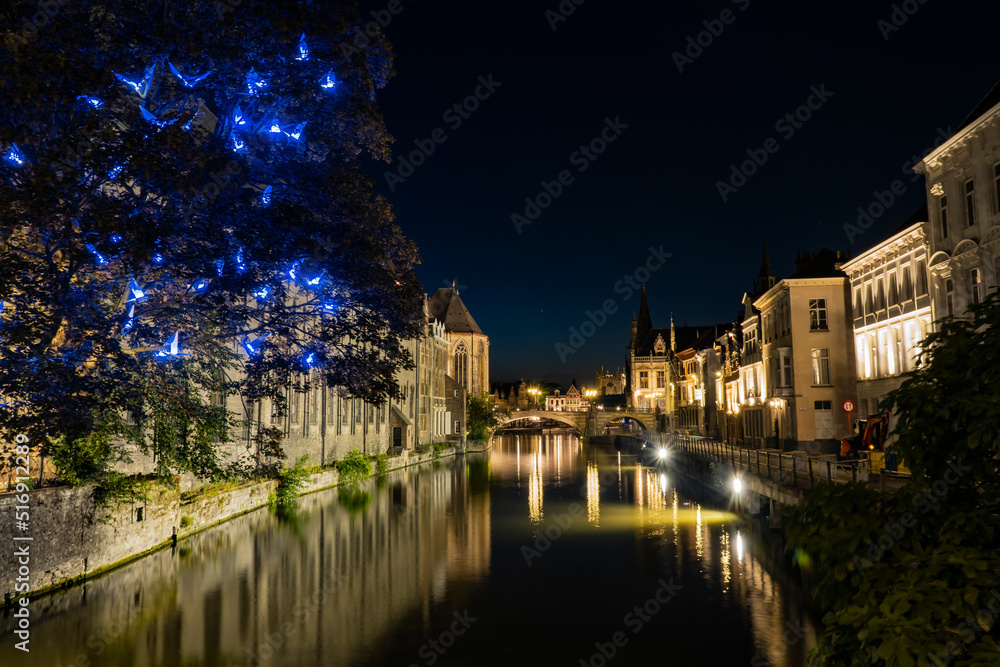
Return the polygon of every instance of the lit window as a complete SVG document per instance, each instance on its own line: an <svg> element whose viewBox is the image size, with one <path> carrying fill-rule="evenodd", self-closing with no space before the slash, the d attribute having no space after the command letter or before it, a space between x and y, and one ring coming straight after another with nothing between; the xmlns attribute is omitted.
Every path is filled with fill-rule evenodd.
<svg viewBox="0 0 1000 667"><path fill-rule="evenodd" d="M980 304L983 298L983 291L982 276L980 271L977 267L970 271L970 280L971 300L973 304Z"/></svg>
<svg viewBox="0 0 1000 667"><path fill-rule="evenodd" d="M898 297L898 293L897 276L895 270L888 273L888 305L893 306L898 305L899 300Z"/></svg>
<svg viewBox="0 0 1000 667"><path fill-rule="evenodd" d="M639 375L640 379L640 389L649 389L649 375L648 371L640 371Z"/></svg>
<svg viewBox="0 0 1000 667"><path fill-rule="evenodd" d="M829 349L812 349L813 385L830 385L830 374L829 353Z"/></svg>
<svg viewBox="0 0 1000 667"><path fill-rule="evenodd" d="M665 371L656 371L656 388L660 389L664 388L665 384Z"/></svg>

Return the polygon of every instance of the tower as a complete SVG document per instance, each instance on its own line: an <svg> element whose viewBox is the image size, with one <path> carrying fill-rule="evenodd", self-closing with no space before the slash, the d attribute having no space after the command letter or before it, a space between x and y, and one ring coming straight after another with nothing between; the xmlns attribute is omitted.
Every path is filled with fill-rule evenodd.
<svg viewBox="0 0 1000 667"><path fill-rule="evenodd" d="M775 276L771 264L767 247L765 242L763 250L762 264L757 278L754 283L754 293L756 297L764 294L776 284Z"/></svg>

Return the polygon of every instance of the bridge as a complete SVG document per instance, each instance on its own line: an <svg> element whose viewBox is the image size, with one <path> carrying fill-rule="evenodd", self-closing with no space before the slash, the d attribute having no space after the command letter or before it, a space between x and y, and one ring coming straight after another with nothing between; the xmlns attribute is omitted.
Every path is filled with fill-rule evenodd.
<svg viewBox="0 0 1000 667"><path fill-rule="evenodd" d="M526 419L549 420L560 422L577 429L581 435L587 436L600 435L612 421L623 418L629 418L635 420L644 429L649 432L654 432L656 424L655 416L652 412L631 410L609 411L601 410L579 411L556 411L540 409L528 409L511 411L500 416L500 429L505 424Z"/></svg>

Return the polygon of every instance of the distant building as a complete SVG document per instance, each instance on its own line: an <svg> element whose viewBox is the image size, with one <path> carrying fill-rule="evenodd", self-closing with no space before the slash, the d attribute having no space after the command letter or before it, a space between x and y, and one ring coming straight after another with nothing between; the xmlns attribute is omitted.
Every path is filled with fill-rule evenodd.
<svg viewBox="0 0 1000 667"><path fill-rule="evenodd" d="M598 396L613 395L625 394L625 377L624 373L620 371L613 373L603 369L595 375L595 386Z"/></svg>
<svg viewBox="0 0 1000 667"><path fill-rule="evenodd" d="M583 400L579 391L575 385L571 385L565 394L561 394L560 390L556 389L553 394L546 396L545 410L566 411L574 412L585 411L589 409L589 404Z"/></svg>
<svg viewBox="0 0 1000 667"><path fill-rule="evenodd" d="M929 226L927 237L930 248L929 268L934 281L931 307L933 320L952 314L961 315L969 305L982 301L988 289L1000 285L1000 82L976 107L955 134L914 166L914 170L924 175L926 180Z"/></svg>
<svg viewBox="0 0 1000 667"><path fill-rule="evenodd" d="M670 375L670 329L653 329L645 286L643 284L638 319L633 316L632 327L632 336L629 347L630 394L628 398L631 407L638 410L654 410L657 406L666 413L672 410Z"/></svg>
<svg viewBox="0 0 1000 667"><path fill-rule="evenodd" d="M928 269L928 246L925 223L927 210L923 209L897 233L847 262L842 267L850 279L853 303L854 350L856 355L857 403L856 419L863 419L878 412L886 394L902 385L904 373L915 369L919 350L919 343L932 329L933 318Z"/></svg>
<svg viewBox="0 0 1000 667"><path fill-rule="evenodd" d="M450 344L449 353L448 375L452 377L470 393L476 396L489 393L489 338L480 329L460 297L457 288L444 288L438 290L429 301L429 313L431 317L443 321L445 326L445 337Z"/></svg>
<svg viewBox="0 0 1000 667"><path fill-rule="evenodd" d="M448 431L449 420L446 415L446 382L450 344L445 335L445 327L443 322L429 316L427 304L425 296L425 313L424 335L420 341L416 372L419 378L418 393L418 438L419 444L442 442Z"/></svg>

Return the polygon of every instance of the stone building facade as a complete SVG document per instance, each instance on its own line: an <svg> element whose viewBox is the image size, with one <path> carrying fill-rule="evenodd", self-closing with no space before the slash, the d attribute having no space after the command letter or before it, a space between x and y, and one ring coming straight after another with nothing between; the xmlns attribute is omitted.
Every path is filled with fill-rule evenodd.
<svg viewBox="0 0 1000 667"><path fill-rule="evenodd" d="M429 300L428 306L431 317L443 321L445 326L445 338L449 341L448 374L464 387L472 395L479 396L490 393L489 370L489 338L482 331L460 297L458 290L454 288L439 289Z"/></svg>
<svg viewBox="0 0 1000 667"><path fill-rule="evenodd" d="M916 165L913 169L925 176L928 208L929 267L933 281L932 300L932 318L936 320L950 314L961 315L970 304L980 302L988 290L1000 284L1000 84L998 84L974 110L955 134Z"/></svg>

